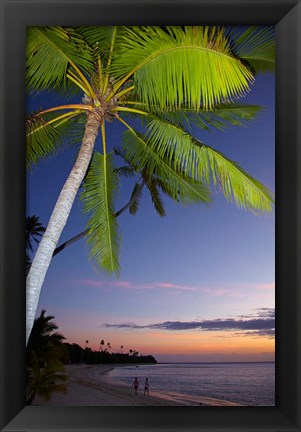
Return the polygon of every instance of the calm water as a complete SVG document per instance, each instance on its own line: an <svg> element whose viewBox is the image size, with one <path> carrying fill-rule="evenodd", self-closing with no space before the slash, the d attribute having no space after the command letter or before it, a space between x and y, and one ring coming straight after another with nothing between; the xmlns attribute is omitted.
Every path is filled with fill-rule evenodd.
<svg viewBox="0 0 301 432"><path fill-rule="evenodd" d="M108 378L113 381L117 381L130 386L135 376L137 376L140 382L140 391L143 391L144 378L148 377L150 384L150 390L167 391L199 396L206 396L230 401L252 406L275 406L275 363L195 363L193 364L164 364L150 365L128 366L117 367L108 373Z"/></svg>

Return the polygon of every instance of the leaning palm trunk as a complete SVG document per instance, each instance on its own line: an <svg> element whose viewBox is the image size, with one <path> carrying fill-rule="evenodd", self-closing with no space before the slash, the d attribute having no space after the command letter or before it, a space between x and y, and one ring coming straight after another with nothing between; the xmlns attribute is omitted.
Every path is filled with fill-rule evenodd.
<svg viewBox="0 0 301 432"><path fill-rule="evenodd" d="M101 109L96 109L90 113L89 112L82 144L75 164L73 167L61 192L54 208L44 235L40 243L31 266L26 282L26 344L27 344L32 328L34 321L39 300L42 285L44 281L54 251L56 247L63 229L66 224L75 198L82 181L86 173L89 163L91 159L100 123L102 121L103 113Z"/></svg>

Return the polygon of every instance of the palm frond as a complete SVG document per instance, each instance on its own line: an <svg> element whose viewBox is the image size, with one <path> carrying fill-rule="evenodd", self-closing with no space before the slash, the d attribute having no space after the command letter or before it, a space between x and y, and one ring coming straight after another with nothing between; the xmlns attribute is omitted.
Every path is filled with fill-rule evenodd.
<svg viewBox="0 0 301 432"><path fill-rule="evenodd" d="M30 169L40 160L51 156L56 155L68 138L71 143L78 143L82 138L84 125L77 122L77 118L82 113L78 111L74 112L69 112L64 118L61 114L49 114L45 116L30 115L26 120L26 166Z"/></svg>
<svg viewBox="0 0 301 432"><path fill-rule="evenodd" d="M225 130L232 126L246 126L247 123L254 119L262 109L259 105L255 105L228 104L226 105L222 105L211 110L205 111L196 111L187 109L183 109L172 112L165 112L164 115L156 114L160 117L166 118L169 121L180 126L185 129L190 130L195 126L198 128L206 130Z"/></svg>
<svg viewBox="0 0 301 432"><path fill-rule="evenodd" d="M73 117L70 117L64 127L64 123L59 124L54 126L57 128L64 128L64 132L66 144L72 146L79 147L82 143L83 138L85 130L87 119L87 115L81 112Z"/></svg>
<svg viewBox="0 0 301 432"><path fill-rule="evenodd" d="M67 388L66 383L68 378L65 372L64 365L59 361L51 361L47 362L44 368L40 368L39 359L36 354L32 352L33 361L32 363L32 367L27 369L26 391L28 395L39 395L47 401L49 401L53 392L59 392L65 394L67 393Z"/></svg>
<svg viewBox="0 0 301 432"><path fill-rule="evenodd" d="M124 29L122 48L114 58L112 69L114 75L121 83L134 74L135 89L138 99L145 103L157 105L161 108L177 108L185 105L194 109L209 109L219 103L227 102L235 97L241 97L249 88L249 83L253 81L253 76L249 69L238 59L232 55L231 50L223 29L212 27L170 27L164 28L155 27L133 27Z"/></svg>
<svg viewBox="0 0 301 432"><path fill-rule="evenodd" d="M147 144L148 148L155 152L159 157L165 159L177 171L184 171L193 178L197 178L197 169L195 153L192 146L191 139L191 135L176 123L171 122L163 117L153 115L149 115L145 120L146 127L145 136L147 140Z"/></svg>
<svg viewBox="0 0 301 432"><path fill-rule="evenodd" d="M135 169L132 167L126 166L122 166L114 169L116 173L120 176L129 178L135 176L137 174Z"/></svg>
<svg viewBox="0 0 301 432"><path fill-rule="evenodd" d="M63 137L61 133L55 128L51 125L47 124L44 119L40 118L36 118L33 123L31 120L26 122L27 129L26 134L26 165L29 169L40 160L45 158L56 154L61 147L63 143Z"/></svg>
<svg viewBox="0 0 301 432"><path fill-rule="evenodd" d="M211 130L218 130L223 131L233 126L243 127L256 118L261 111L265 110L260 105L248 105L233 103L219 105L209 110L195 110L184 107L174 110L163 110L156 106L137 102L137 105L132 100L128 108L131 108L143 111L145 115L140 115L134 112L127 112L123 111L122 116L130 118L135 118L140 117L141 124L144 125L148 122L150 118L160 118L165 119L172 123L177 124L187 130L192 131L193 127L208 131ZM126 105L127 101L124 101L124 105Z"/></svg>
<svg viewBox="0 0 301 432"><path fill-rule="evenodd" d="M166 215L163 201L158 189L157 186L156 182L150 181L147 182L147 187L150 193L153 205L158 214L162 217Z"/></svg>
<svg viewBox="0 0 301 432"><path fill-rule="evenodd" d="M255 119L263 109L260 105L248 105L233 103L220 105L208 110L195 110L184 107L174 110L161 110L156 106L151 106L141 103L134 104L133 100L129 107L131 108L141 110L146 114L139 116L142 124L145 124L145 119L158 117L159 118L165 119L188 130L192 130L193 126L206 130L214 129L221 130L225 130L232 126L246 126L247 123ZM137 117L137 113L123 112L123 115L129 117ZM124 103L126 106L126 101Z"/></svg>
<svg viewBox="0 0 301 432"><path fill-rule="evenodd" d="M234 52L241 58L250 64L256 73L261 72L275 72L275 31L274 27L248 27L239 37L232 31L231 35L232 35L234 43Z"/></svg>
<svg viewBox="0 0 301 432"><path fill-rule="evenodd" d="M199 181L196 181L182 170L175 168L175 164L171 164L165 156L156 151L158 150L150 146L146 137L132 129L130 129L123 134L124 147L127 159L141 170L145 170L148 176L155 175L159 177L165 184L171 197L175 200L180 202L184 205L199 203L208 203L210 200L210 193L207 187Z"/></svg>
<svg viewBox="0 0 301 432"><path fill-rule="evenodd" d="M85 214L90 216L86 227L91 230L87 237L87 243L89 250L89 258L99 267L110 273L118 273L119 269L119 262L120 236L118 230L117 220L115 216L114 203L118 192L119 182L118 176L114 169L112 162L112 154L108 154L106 157L99 153L94 153L93 159L86 177L81 195L81 199L83 203L83 209Z"/></svg>
<svg viewBox="0 0 301 432"><path fill-rule="evenodd" d="M103 53L110 49L111 44L112 36L114 32L114 26L81 26L76 28L77 32L81 34L88 45L95 49L100 53Z"/></svg>
<svg viewBox="0 0 301 432"><path fill-rule="evenodd" d="M119 50L119 39L121 35L123 30L123 26L82 26L76 28L77 32L81 34L86 43L99 54L104 63L104 67L106 67L106 62L108 58L108 53L112 44L112 41L115 36L116 40L116 44L114 46L114 51Z"/></svg>
<svg viewBox="0 0 301 432"><path fill-rule="evenodd" d="M75 65L84 73L92 73L93 69L93 64L92 51L79 34L73 28L53 27L27 27L26 54L26 81L28 89L40 91L46 89L56 89L61 91L64 85L66 89L67 77L66 75L68 67Z"/></svg>
<svg viewBox="0 0 301 432"><path fill-rule="evenodd" d="M35 215L26 217L26 250L30 250L32 253L33 249L33 245L32 241L36 242L34 243L39 243L41 237L45 231L45 228L41 223L38 216Z"/></svg>
<svg viewBox="0 0 301 432"><path fill-rule="evenodd" d="M131 164L129 160L127 158L125 150L121 147L114 147L114 151L115 155L116 155L124 160L128 165L128 167L136 171L136 172L138 171L138 167Z"/></svg>
<svg viewBox="0 0 301 432"><path fill-rule="evenodd" d="M138 183L136 182L134 186L133 190L131 194L131 199L130 197L131 204L129 208L130 214L134 215L137 213L140 201L142 194L142 192L144 185L143 183Z"/></svg>
<svg viewBox="0 0 301 432"><path fill-rule="evenodd" d="M234 161L231 160L221 153L208 146L194 139L194 150L195 148L198 164L198 169L200 177L203 181L208 181L209 172L215 186L220 185L224 195L228 201L233 202L239 207L253 211L268 212L272 211L273 198L271 192L260 182L250 175Z"/></svg>
<svg viewBox="0 0 301 432"><path fill-rule="evenodd" d="M126 157L125 153L123 149L119 147L114 147L114 154L123 159L127 164L126 166L122 166L117 168L115 168L115 172L117 172L117 174L123 177L134 177L137 173L137 167L131 166L129 162L126 158Z"/></svg>
<svg viewBox="0 0 301 432"><path fill-rule="evenodd" d="M164 119L157 117L152 117L149 122L145 137L145 152L141 156L137 153L147 168L148 172L156 173L155 159L148 157L149 154L155 153L158 161L165 160L176 172L184 172L197 180L204 182L209 186L212 180L215 187L219 183L225 196L229 201L233 201L237 206L249 209L255 211L267 212L271 211L273 200L271 194L265 186L251 176L235 162L229 159L221 153L204 144L199 141L186 131L176 124L171 123ZM164 177L158 173L159 177L165 181ZM131 150L127 147L129 154Z"/></svg>

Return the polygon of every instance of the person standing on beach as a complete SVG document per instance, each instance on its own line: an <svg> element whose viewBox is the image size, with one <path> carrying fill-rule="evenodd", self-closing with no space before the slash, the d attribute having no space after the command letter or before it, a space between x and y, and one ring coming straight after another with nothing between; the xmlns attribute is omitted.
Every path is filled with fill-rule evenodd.
<svg viewBox="0 0 301 432"><path fill-rule="evenodd" d="M148 378L146 378L144 386L144 395L146 395L146 393L149 397L149 385Z"/></svg>
<svg viewBox="0 0 301 432"><path fill-rule="evenodd" d="M135 395L137 395L138 388L139 386L139 382L136 376L132 384L132 388L133 387L135 391Z"/></svg>

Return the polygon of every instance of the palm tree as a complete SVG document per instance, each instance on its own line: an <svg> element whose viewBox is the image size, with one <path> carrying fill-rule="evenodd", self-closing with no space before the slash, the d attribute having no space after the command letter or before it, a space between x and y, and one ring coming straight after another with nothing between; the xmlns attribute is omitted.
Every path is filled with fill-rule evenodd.
<svg viewBox="0 0 301 432"><path fill-rule="evenodd" d="M120 347L120 353L123 354L123 348L124 348L122 344Z"/></svg>
<svg viewBox="0 0 301 432"><path fill-rule="evenodd" d="M58 328L56 324L52 320L55 318L51 315L45 316L46 311L42 309L40 316L35 321L26 349L27 365L31 366L33 352L39 360L40 364L43 365L54 359L55 360L62 358L64 355L64 347L63 342L65 338L62 334L56 331Z"/></svg>
<svg viewBox="0 0 301 432"><path fill-rule="evenodd" d="M67 98L65 104L38 111L27 117L27 167L57 152L64 142L64 137L82 130L81 143L76 160L57 201L27 277L26 331L28 339L33 324L42 285L49 265L79 188L83 186L81 196L84 212L89 215L87 242L92 260L98 266L112 274L118 274L120 237L114 207L119 185L118 175L114 170L113 153L107 145L106 124L113 121L124 126L123 150L131 164L146 170L148 176L156 176L171 197L183 204L207 203L210 199L209 185L219 186L227 199L246 209L263 212L272 210L272 200L270 192L235 163L221 153L206 145L192 134L191 125L204 129L242 123L254 117L260 108L232 103L234 99L245 95L257 72L274 69L274 50L273 33L270 28L250 28L241 33L217 27L107 27L28 27L27 32L26 59L26 77L28 89L35 92L44 90L69 94L79 91L83 93L82 103L73 103ZM99 131L101 139L101 149L94 148Z"/></svg>
<svg viewBox="0 0 301 432"><path fill-rule="evenodd" d="M30 335L26 350L26 362L27 366L26 375L26 403L31 405L37 394L43 397L48 401L53 392L61 392L66 393L67 389L65 383L67 377L62 360L65 354L65 349L63 344L64 336L55 330L59 329L53 321L54 316L45 316L46 311L42 310L40 316L35 320L32 331Z"/></svg>
<svg viewBox="0 0 301 432"><path fill-rule="evenodd" d="M26 219L26 249L31 251L32 253L33 249L33 241L38 244L40 240L40 238L43 234L45 231L45 227L43 227L39 220L39 217L38 217L34 215L32 217L28 216Z"/></svg>
<svg viewBox="0 0 301 432"><path fill-rule="evenodd" d="M67 389L66 385L67 377L63 364L59 362L52 361L48 363L42 368L41 367L38 360L34 354L31 368L27 368L26 379L26 404L31 405L35 397L38 395L42 396L48 402L53 392L59 392L65 394L67 393Z"/></svg>
<svg viewBox="0 0 301 432"><path fill-rule="evenodd" d="M87 339L85 342L85 348L86 350L89 342Z"/></svg>

